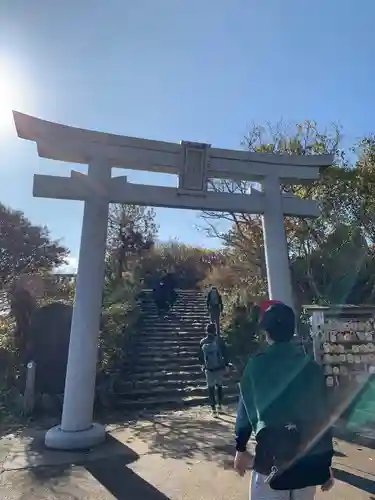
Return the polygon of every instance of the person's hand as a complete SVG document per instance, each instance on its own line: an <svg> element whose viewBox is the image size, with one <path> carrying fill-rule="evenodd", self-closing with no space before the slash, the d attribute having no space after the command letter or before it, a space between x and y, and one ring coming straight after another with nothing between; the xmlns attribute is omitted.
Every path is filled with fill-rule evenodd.
<svg viewBox="0 0 375 500"><path fill-rule="evenodd" d="M335 482L333 472L331 467L330 470L330 478L321 486L321 490L322 492L326 492L330 491L333 487Z"/></svg>
<svg viewBox="0 0 375 500"><path fill-rule="evenodd" d="M234 468L238 474L242 477L243 477L248 469L249 469L252 462L252 458L248 451L242 452L237 451L235 456L234 463Z"/></svg>

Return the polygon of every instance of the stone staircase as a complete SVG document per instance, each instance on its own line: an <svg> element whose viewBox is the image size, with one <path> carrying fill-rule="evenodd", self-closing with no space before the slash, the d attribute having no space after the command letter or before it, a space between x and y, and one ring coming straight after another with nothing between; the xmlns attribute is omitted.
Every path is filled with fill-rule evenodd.
<svg viewBox="0 0 375 500"><path fill-rule="evenodd" d="M205 404L207 403L207 393L204 376L198 358L200 340L205 334L205 328L208 322L205 299L204 295L200 292L187 290L180 290L175 305L164 318L159 316L153 301L151 291L145 291L142 301L142 308L144 316L140 330L135 336L131 348L131 354L125 377L122 382L120 391L116 391L121 403L121 407L131 409L156 408L177 408ZM237 397L236 373L227 376L225 389L225 403L233 402Z"/></svg>

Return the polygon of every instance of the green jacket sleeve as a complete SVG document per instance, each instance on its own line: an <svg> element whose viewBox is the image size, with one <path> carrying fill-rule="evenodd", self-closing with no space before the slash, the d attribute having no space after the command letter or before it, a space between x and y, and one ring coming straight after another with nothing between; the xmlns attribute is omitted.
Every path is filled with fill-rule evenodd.
<svg viewBox="0 0 375 500"><path fill-rule="evenodd" d="M257 421L257 412L256 405L254 400L253 385L253 360L250 358L244 371L239 385L240 390L240 394L243 405L245 409L248 420L254 430L255 430Z"/></svg>

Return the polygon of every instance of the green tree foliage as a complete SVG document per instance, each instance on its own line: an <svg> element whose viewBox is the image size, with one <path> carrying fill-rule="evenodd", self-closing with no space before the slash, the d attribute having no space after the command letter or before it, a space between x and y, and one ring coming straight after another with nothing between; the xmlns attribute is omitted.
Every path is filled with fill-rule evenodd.
<svg viewBox="0 0 375 500"><path fill-rule="evenodd" d="M158 230L158 227L155 221L155 212L152 208L132 205L118 204L110 205L108 229L106 262L107 266L107 275L110 274L119 281L124 274L132 269L154 245Z"/></svg>
<svg viewBox="0 0 375 500"><path fill-rule="evenodd" d="M25 216L23 212L14 210L0 203L0 277L2 288L9 292L1 297L2 301L9 300L11 314L15 321L13 334L15 347L20 356L24 352L27 342L27 331L31 316L36 306L36 300L29 286L26 286L26 280L21 278L28 277L29 284L33 282L40 282L40 275L50 272L57 267L65 263L69 252L57 241L51 239L47 228L33 225Z"/></svg>
<svg viewBox="0 0 375 500"><path fill-rule="evenodd" d="M0 420L13 404L18 393L16 388L28 343L28 331L31 317L37 305L34 293L34 287L38 288L37 298L43 291L43 285L41 275L45 276L66 262L69 251L57 241L52 239L47 228L35 225L30 222L22 211L14 210L0 203L0 277L2 290L1 301L1 308L5 307L7 300L10 305L10 316L1 316L0 327L0 361L1 369L0 398Z"/></svg>
<svg viewBox="0 0 375 500"><path fill-rule="evenodd" d="M51 239L47 228L33 225L25 216L23 212L14 210L0 203L0 278L3 286L10 283L16 278L22 274L26 273L30 274L42 271L50 271L59 266L66 263L66 259L68 255L69 251L57 241Z"/></svg>
<svg viewBox="0 0 375 500"><path fill-rule="evenodd" d="M347 154L340 148L341 134L337 126L321 132L314 122L306 121L293 127L282 125L262 127L254 126L244 141L245 147L251 151L304 155L330 153L334 155L334 164L323 171L320 179L308 185L298 186L291 185L283 186L284 191L303 198L311 198L319 201L322 215L316 219L285 218L285 228L288 241L290 262L297 303L318 302L322 303L339 302L361 303L371 301L373 297L373 272L374 267L372 247L375 241L374 217L375 213L375 137L365 138ZM258 285L261 281L265 282L264 252L260 217L246 214L225 214L226 220L230 222L230 229L222 235L217 232L217 214L203 213L209 232L222 237L223 242L234 258L230 266L232 271L237 269L237 283L237 288L243 288L252 295L261 294L266 288ZM214 180L211 187L217 191L249 193L252 183L224 180ZM242 260L247 266L248 278L244 279L245 268L240 265ZM347 157L354 158L351 163ZM351 263L349 270L347 262Z"/></svg>
<svg viewBox="0 0 375 500"><path fill-rule="evenodd" d="M287 128L282 122L276 126L254 126L244 140L244 147L251 151L303 155L330 153L334 155L334 164L322 172L319 180L307 185L285 185L281 189L296 196L318 200L322 215L316 219L286 218L285 225L296 304L313 303L350 303L354 304L373 303L375 296L375 251L375 136L368 136L346 152L341 149L341 132L337 125L322 131L315 122L307 121ZM215 270L207 279L216 283L228 292L226 298L230 311L234 311L232 305L238 303L246 304L251 299L262 300L266 295L266 277L261 220L260 216L232 213L223 214L228 228L224 232L220 215L206 211L203 215L209 235L221 238L225 249L226 265ZM212 189L222 192L249 193L255 184L228 179L211 181ZM234 320L230 323L235 324L237 313L233 312Z"/></svg>

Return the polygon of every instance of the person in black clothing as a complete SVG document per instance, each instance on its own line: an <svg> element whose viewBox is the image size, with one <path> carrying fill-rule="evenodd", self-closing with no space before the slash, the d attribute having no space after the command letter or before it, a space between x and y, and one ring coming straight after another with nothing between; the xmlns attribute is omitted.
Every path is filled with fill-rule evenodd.
<svg viewBox="0 0 375 500"><path fill-rule="evenodd" d="M153 298L159 314L160 316L167 313L168 309L168 301L167 292L165 288L165 285L161 282L159 282L154 286L153 291Z"/></svg>
<svg viewBox="0 0 375 500"><path fill-rule="evenodd" d="M270 305L263 314L260 324L261 329L265 331L269 346L249 360L240 383L240 400L238 408L236 424L236 454L234 466L239 474L243 476L250 463L250 456L245 449L253 431L255 435L256 443L251 486L251 500L312 500L315 495L316 486L321 486L323 491L330 489L333 484L331 465L333 450L325 379L320 367L292 342L295 329L295 317L292 309L281 302Z"/></svg>
<svg viewBox="0 0 375 500"><path fill-rule="evenodd" d="M169 308L173 307L173 306L177 299L176 286L174 274L170 272L166 273L163 273L162 277L161 282L164 288L166 296L166 300Z"/></svg>
<svg viewBox="0 0 375 500"><path fill-rule="evenodd" d="M223 312L223 304L221 295L218 290L216 286L210 285L210 289L208 293L206 302L208 311L210 317L210 321L216 325L216 331L218 336L220 336L220 319Z"/></svg>

